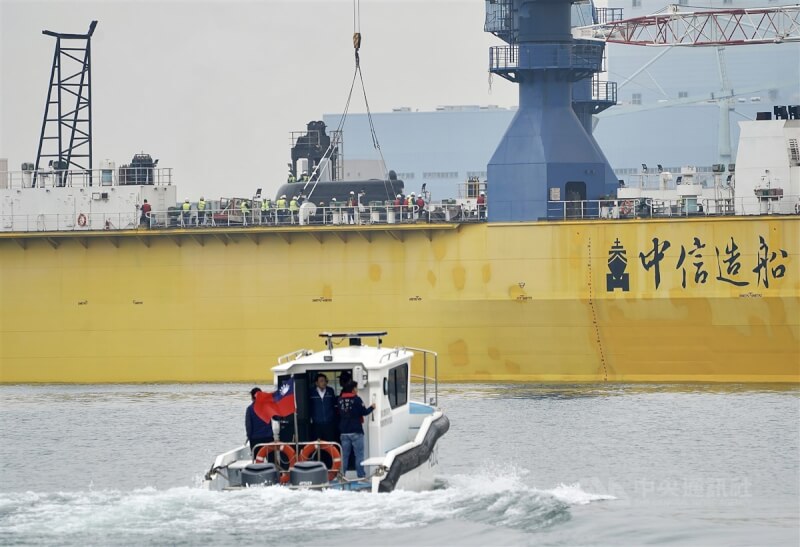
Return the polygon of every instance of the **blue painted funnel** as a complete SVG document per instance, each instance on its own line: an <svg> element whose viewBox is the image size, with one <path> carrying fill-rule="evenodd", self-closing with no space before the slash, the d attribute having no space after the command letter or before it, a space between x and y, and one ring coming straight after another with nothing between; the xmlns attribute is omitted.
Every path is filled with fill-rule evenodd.
<svg viewBox="0 0 800 547"><path fill-rule="evenodd" d="M616 178L598 144L577 117L572 105L573 83L589 78L602 69L604 43L582 40L577 42L572 39L570 28L570 0L507 0L513 31L497 35L510 41L508 46L495 46L490 49L490 71L519 84L519 109L488 165L489 220L493 222L526 221L548 218L563 218L565 210L587 212L585 207L565 207L564 201L596 200L613 191L617 184Z"/></svg>

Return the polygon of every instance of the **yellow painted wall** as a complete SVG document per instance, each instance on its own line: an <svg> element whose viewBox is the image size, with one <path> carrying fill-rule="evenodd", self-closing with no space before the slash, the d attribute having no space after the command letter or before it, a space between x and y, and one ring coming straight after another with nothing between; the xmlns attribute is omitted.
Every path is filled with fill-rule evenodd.
<svg viewBox="0 0 800 547"><path fill-rule="evenodd" d="M301 347L322 348L317 333L327 330L388 329L386 344L424 346L439 352L441 381L800 381L800 217L472 225L359 229L245 229L64 235L0 234L0 382L75 382L260 381L272 379L269 370L277 356ZM609 249L618 238L626 250L629 291L607 291ZM661 284L656 290L653 269L645 270L638 253L652 251L654 238L671 242L661 262ZM731 237L738 247L740 288L718 280L717 247L723 274ZM759 235L767 244L767 283L758 279ZM704 283L695 283L696 261L708 275ZM685 250L686 288L682 287L681 245ZM692 255L695 237L706 247Z"/></svg>

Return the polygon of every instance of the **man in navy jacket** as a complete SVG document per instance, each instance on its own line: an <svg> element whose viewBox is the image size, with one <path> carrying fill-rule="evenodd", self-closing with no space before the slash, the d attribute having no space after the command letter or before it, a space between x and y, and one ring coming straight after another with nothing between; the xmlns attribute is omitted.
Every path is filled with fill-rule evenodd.
<svg viewBox="0 0 800 547"><path fill-rule="evenodd" d="M315 385L311 388L309 396L310 400L310 414L313 430L313 435L315 439L333 442L339 442L336 425L336 398L334 390L328 386L328 380L326 374L318 373L315 378Z"/></svg>
<svg viewBox="0 0 800 547"><path fill-rule="evenodd" d="M366 474L361 463L364 459L364 444L363 417L370 414L375 408L375 402L366 408L357 393L357 383L352 381L343 387L342 393L338 400L337 406L339 413L339 426L341 437L342 451L342 461L346 470L348 464L351 451L355 451L355 461L357 476L362 479Z"/></svg>
<svg viewBox="0 0 800 547"><path fill-rule="evenodd" d="M250 391L252 403L247 408L245 422L247 438L252 451L257 444L266 443L270 443L274 441L274 435L271 422L264 422L255 412L253 408L257 392L261 392L261 388L255 387Z"/></svg>

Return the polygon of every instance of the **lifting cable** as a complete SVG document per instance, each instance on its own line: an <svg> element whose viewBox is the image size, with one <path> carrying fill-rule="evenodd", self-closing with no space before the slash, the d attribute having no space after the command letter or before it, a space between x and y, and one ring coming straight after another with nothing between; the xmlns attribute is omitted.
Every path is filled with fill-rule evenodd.
<svg viewBox="0 0 800 547"><path fill-rule="evenodd" d="M394 198L393 192L389 191L386 163L380 145L375 128L369 105L360 63L359 51L360 51L362 35L360 31L360 0L353 0L353 41L355 65L353 76L344 109L334 134L339 136L344 127L349 111L357 79L360 83L365 105L373 146L378 151L384 176L384 185L387 197ZM332 155L338 143L335 137L323 156L323 160ZM318 180L317 178L308 194L309 199L315 188ZM319 164L314 171L309 179L313 179L319 168ZM311 180L303 186L304 190Z"/></svg>

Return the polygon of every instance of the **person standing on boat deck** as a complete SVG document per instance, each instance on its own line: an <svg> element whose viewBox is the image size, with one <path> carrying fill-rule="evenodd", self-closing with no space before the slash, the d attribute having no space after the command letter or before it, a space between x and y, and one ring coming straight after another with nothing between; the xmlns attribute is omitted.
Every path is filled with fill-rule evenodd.
<svg viewBox="0 0 800 547"><path fill-rule="evenodd" d="M282 224L285 220L288 213L286 194L282 194L276 203L277 224Z"/></svg>
<svg viewBox="0 0 800 547"><path fill-rule="evenodd" d="M248 225L248 216L250 211L248 205L247 200L242 200L240 205L240 209L243 217L242 223L243 227Z"/></svg>
<svg viewBox="0 0 800 547"><path fill-rule="evenodd" d="M141 215L140 224L150 227L150 220L152 208L147 199L146 198L141 206Z"/></svg>
<svg viewBox="0 0 800 547"><path fill-rule="evenodd" d="M245 423L247 437L251 450L258 444L269 443L274 442L274 435L271 422L265 422L255 413L254 406L256 394L262 391L259 387L255 387L250 391L251 399L251 404L247 407Z"/></svg>
<svg viewBox="0 0 800 547"><path fill-rule="evenodd" d="M479 220L484 220L486 217L486 199L485 192L481 192L477 200L477 205Z"/></svg>
<svg viewBox="0 0 800 547"><path fill-rule="evenodd" d="M197 215L196 226L200 226L202 224L204 227L206 223L206 203L202 195L197 203Z"/></svg>
<svg viewBox="0 0 800 547"><path fill-rule="evenodd" d="M402 191L399 196L399 213L396 218L398 222L402 222L405 216L407 197Z"/></svg>
<svg viewBox="0 0 800 547"><path fill-rule="evenodd" d="M373 402L369 407L365 407L362 399L358 397L357 384L351 380L343 389L337 403L337 407L339 414L339 427L342 449L342 461L346 471L351 451L355 453L355 460L357 476L361 478L365 477L365 472L361 463L364 459L364 444L363 417L370 414L376 406Z"/></svg>
<svg viewBox="0 0 800 547"><path fill-rule="evenodd" d="M369 214L366 205L363 203L366 198L366 191L362 188L357 195L358 221L359 224L369 223Z"/></svg>
<svg viewBox="0 0 800 547"><path fill-rule="evenodd" d="M338 378L339 378L339 385L340 389L342 389L352 381L352 375L351 371L347 370L342 371ZM340 392L341 395L341 390Z"/></svg>
<svg viewBox="0 0 800 547"><path fill-rule="evenodd" d="M417 212L418 218L422 219L426 219L427 214L425 210L425 202L421 194L416 200Z"/></svg>
<svg viewBox="0 0 800 547"><path fill-rule="evenodd" d="M297 196L293 196L289 203L289 210L291 217L291 224L296 224L299 220L299 202L298 204Z"/></svg>
<svg viewBox="0 0 800 547"><path fill-rule="evenodd" d="M269 218L271 210L271 205L272 207L271 200L266 196L261 203L261 224L269 224L270 220Z"/></svg>
<svg viewBox="0 0 800 547"><path fill-rule="evenodd" d="M347 200L346 219L346 224L356 224L356 218L355 216L357 208L357 200L354 191L350 191L349 196Z"/></svg>
<svg viewBox="0 0 800 547"><path fill-rule="evenodd" d="M328 386L328 377L324 374L320 373L315 376L315 384L310 391L310 412L314 437L317 439L332 442L338 442L336 427L336 396L334 390Z"/></svg>
<svg viewBox="0 0 800 547"><path fill-rule="evenodd" d="M190 225L191 205L189 199L185 199L181 207L182 215L182 227L187 227Z"/></svg>

